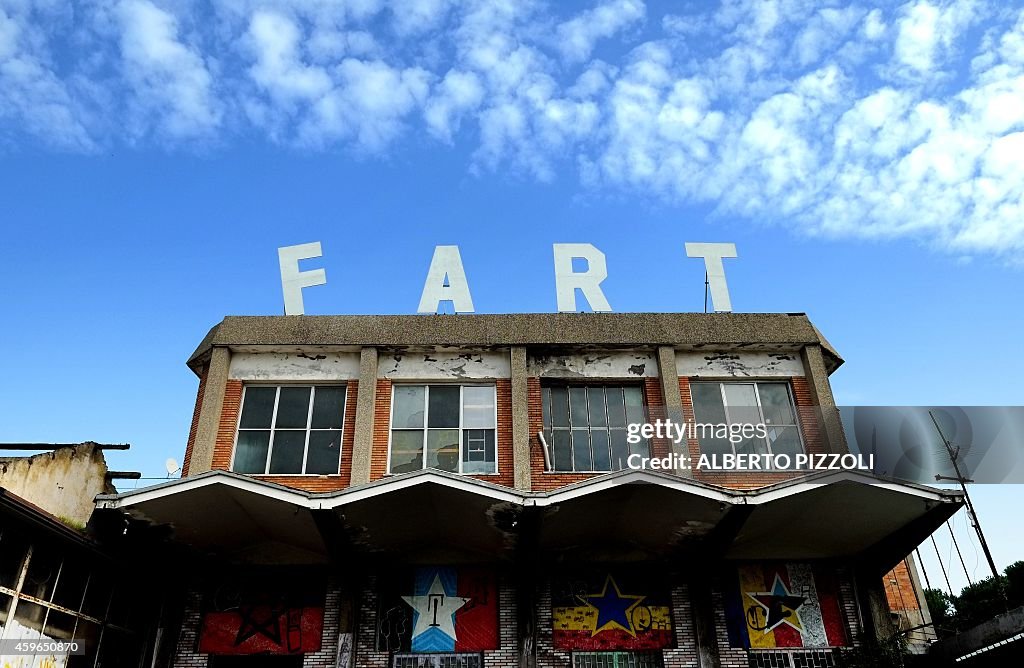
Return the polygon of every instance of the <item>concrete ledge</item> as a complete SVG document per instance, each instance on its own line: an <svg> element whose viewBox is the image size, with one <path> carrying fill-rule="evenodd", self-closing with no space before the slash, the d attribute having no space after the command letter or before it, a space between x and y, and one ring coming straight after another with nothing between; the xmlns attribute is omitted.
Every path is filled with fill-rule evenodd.
<svg viewBox="0 0 1024 668"><path fill-rule="evenodd" d="M670 346L699 348L717 346L798 348L810 344L822 346L830 372L842 365L842 359L813 326L805 314L743 313L526 313L520 314L434 315L258 316L229 316L212 328L187 362L195 371L214 347L262 348L277 350L308 346L441 346L482 347L519 345L552 346Z"/></svg>

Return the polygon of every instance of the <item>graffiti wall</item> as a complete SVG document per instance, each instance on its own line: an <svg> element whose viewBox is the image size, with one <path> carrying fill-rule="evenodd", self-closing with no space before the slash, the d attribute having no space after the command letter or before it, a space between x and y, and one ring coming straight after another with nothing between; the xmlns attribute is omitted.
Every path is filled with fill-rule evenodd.
<svg viewBox="0 0 1024 668"><path fill-rule="evenodd" d="M671 604L668 585L662 578L635 568L623 568L613 571L603 570L566 574L555 579L552 584L553 643L555 648L569 650L636 650L668 648L673 646Z"/></svg>
<svg viewBox="0 0 1024 668"><path fill-rule="evenodd" d="M499 645L497 583L493 572L483 568L421 567L396 573L390 580L382 578L377 634L378 649L385 651L410 652L467 652L497 649Z"/></svg>
<svg viewBox="0 0 1024 668"><path fill-rule="evenodd" d="M804 563L776 563L741 564L736 570L726 604L726 609L730 642L732 646L758 649L781 647L827 647L844 646L848 643L837 579L833 570Z"/></svg>
<svg viewBox="0 0 1024 668"><path fill-rule="evenodd" d="M318 580L297 582L289 578L271 575L262 578L254 577L222 583L211 592L207 599L200 630L199 652L220 655L267 654L299 654L318 651L321 646L326 582Z"/></svg>

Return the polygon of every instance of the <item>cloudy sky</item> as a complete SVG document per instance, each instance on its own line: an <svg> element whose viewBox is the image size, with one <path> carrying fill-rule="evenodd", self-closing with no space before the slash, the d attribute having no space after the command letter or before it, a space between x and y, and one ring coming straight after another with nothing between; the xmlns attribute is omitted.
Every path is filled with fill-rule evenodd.
<svg viewBox="0 0 1024 668"><path fill-rule="evenodd" d="M726 262L737 311L806 311L848 360L833 379L839 401L849 404L1022 404L1020 344L1024 225L1024 10L1020 3L915 1L877 6L773 0L655 3L627 0L575 2L399 0L215 0L0 0L0 272L7 350L3 441L131 441L135 447L116 466L162 477L164 459L182 453L197 382L182 363L208 328L226 314L279 313L276 247L321 239L329 285L306 291L309 313L405 313L414 312L434 244L460 244L478 311L554 311L551 242L592 242L608 255L607 294L615 311L702 310L703 269L683 254L683 241L734 241L741 257ZM1010 517L996 516L1001 562L1024 556Z"/></svg>

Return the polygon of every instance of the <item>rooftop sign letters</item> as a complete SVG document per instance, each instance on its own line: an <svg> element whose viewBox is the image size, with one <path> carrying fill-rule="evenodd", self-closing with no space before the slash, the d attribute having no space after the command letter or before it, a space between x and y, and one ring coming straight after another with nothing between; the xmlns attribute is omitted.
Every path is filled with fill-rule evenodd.
<svg viewBox="0 0 1024 668"><path fill-rule="evenodd" d="M578 312L576 290L580 291L591 309L596 312L609 312L613 311L600 285L608 276L606 257L603 252L590 243L553 243L553 254L557 308L559 312ZM435 247L419 303L417 313L434 314L440 311L444 302L450 302L455 313L471 313L475 311L459 248L455 245L441 245ZM322 257L320 241L278 248L285 315L304 315L303 288L327 284L325 269L300 270L298 261ZM732 308L722 259L738 257L733 243L685 243L686 256L704 259L707 285L715 312L731 312ZM578 272L574 267L574 260L585 260L586 269Z"/></svg>

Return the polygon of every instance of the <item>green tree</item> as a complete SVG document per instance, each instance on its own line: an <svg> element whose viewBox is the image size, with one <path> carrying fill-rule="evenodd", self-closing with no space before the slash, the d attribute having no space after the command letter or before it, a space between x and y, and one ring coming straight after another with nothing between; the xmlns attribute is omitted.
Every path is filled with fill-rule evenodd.
<svg viewBox="0 0 1024 668"><path fill-rule="evenodd" d="M924 593L926 602L937 633L941 638L951 634L958 628L958 621L953 599L944 591L937 589L926 589Z"/></svg>

